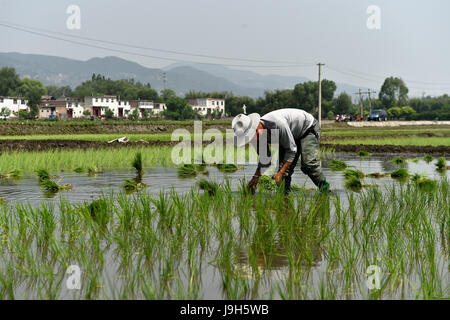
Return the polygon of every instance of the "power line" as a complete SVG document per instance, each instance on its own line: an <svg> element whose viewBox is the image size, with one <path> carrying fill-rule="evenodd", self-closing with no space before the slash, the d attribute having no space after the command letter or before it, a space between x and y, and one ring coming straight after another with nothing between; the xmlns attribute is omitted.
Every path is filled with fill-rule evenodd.
<svg viewBox="0 0 450 320"><path fill-rule="evenodd" d="M263 65L259 66L235 65L215 63L198 62L173 58L149 56L153 58L173 61L188 62L204 64L250 67L270 67L274 68L279 67L307 67L315 65L311 63L290 62L286 61L264 60L256 59L234 58L228 57L207 55L170 50L140 46L136 45L92 38L68 34L60 32L52 31L40 28L26 26L8 22L0 21L0 25L5 27L14 29L19 31L26 32L54 39L71 42L73 40L64 39L50 35L44 34L41 32L60 35L66 37L108 44L117 46L126 47L137 49L155 51L165 53L213 59L220 60L241 61L246 62L286 64L279 66L269 66ZM107 50L115 50L117 49L104 48ZM74 43L79 44L79 42L73 41ZM84 46L89 44L83 43ZM94 46L97 48L100 46Z"/></svg>

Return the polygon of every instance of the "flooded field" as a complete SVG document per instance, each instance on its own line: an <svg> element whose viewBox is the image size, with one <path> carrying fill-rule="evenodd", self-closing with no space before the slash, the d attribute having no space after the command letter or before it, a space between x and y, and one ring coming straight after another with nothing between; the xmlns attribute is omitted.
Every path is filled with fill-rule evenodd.
<svg viewBox="0 0 450 320"><path fill-rule="evenodd" d="M245 195L241 187L241 179L251 179L255 166L247 166L233 173L224 174L214 167L207 167L208 175L195 178L179 178L176 168L147 168L142 182L149 186L143 192L127 195L122 192L123 181L135 177L134 170L108 171L91 178L85 173L59 173L55 180L60 184L71 183L74 189L50 197L42 191L35 176L27 175L21 180L1 180L0 195L7 203L0 211L1 256L0 261L0 298L77 299L380 299L449 298L449 239L450 231L448 181L449 174L437 172L434 164L419 160L397 165L391 161L393 156L374 156L363 159L347 154L339 154L334 157L344 161L352 168L367 173L390 173L402 166L407 168L410 174L419 173L439 182L434 193L423 192L408 182L400 182L389 177L378 179L365 178L364 183L370 186L357 193L346 189L342 171L332 171L324 160L325 174L332 187L331 195L322 195L313 190L313 184L299 171L294 174L293 183L305 188L288 198L276 193L258 193L254 196ZM197 188L196 181L201 177L223 184L215 196L209 196ZM79 290L69 290L66 270L71 265L79 266L81 273L81 286ZM368 284L367 267L376 265L381 271L379 289L372 290Z"/></svg>

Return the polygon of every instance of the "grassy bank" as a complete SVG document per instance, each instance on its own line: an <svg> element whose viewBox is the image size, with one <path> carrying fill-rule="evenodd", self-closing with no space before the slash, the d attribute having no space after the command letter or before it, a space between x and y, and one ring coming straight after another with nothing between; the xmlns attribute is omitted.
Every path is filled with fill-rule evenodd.
<svg viewBox="0 0 450 320"><path fill-rule="evenodd" d="M259 192L253 197L242 191L233 194L227 184L217 190L214 196L195 190L187 194L168 193L157 196L141 193L130 196L123 194L107 194L90 203L76 204L61 200L57 207L43 203L38 209L22 204L15 207L0 205L0 298L7 299L223 299L441 299L450 297L448 276L450 235L449 181L440 181L434 193L425 192L413 183L395 185L386 190L370 188L359 194L348 193L344 198L302 191L285 199L284 194ZM81 272L81 289L68 291L66 270L71 265L77 265ZM379 267L379 286L368 289L368 266Z"/></svg>

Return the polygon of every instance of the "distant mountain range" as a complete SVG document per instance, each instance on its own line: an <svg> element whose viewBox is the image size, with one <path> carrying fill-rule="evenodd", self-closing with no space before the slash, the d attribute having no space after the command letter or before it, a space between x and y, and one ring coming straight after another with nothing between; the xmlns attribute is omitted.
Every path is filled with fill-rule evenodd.
<svg viewBox="0 0 450 320"><path fill-rule="evenodd" d="M263 96L265 90L286 89L292 89L295 84L311 80L307 78L276 75L263 75L250 71L238 70L216 65L192 64L183 64L179 63L171 65L163 69L148 68L136 63L116 57L94 58L84 61L52 56L31 54L23 54L22 53L0 53L0 67L13 67L20 76L39 80L45 85L70 86L74 88L83 82L90 79L93 73L101 74L114 80L131 79L144 83L150 83L153 89L160 90L164 88L163 74L166 73L167 79L167 87L174 90L177 94L182 95L191 90L210 92L211 91L229 91L237 95L246 95L254 97ZM337 94L343 91L353 93L358 88L351 85L337 83Z"/></svg>

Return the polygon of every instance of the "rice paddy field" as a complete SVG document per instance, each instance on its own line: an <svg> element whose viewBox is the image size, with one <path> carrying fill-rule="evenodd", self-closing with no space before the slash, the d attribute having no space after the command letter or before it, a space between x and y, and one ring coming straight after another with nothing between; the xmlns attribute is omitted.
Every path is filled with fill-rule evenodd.
<svg viewBox="0 0 450 320"><path fill-rule="evenodd" d="M327 148L324 142L321 154L322 167L332 189L330 193L320 193L298 167L293 177L294 191L287 196L276 187L262 183L253 195L245 186L255 171L255 164L179 166L171 161L172 146L144 146L117 148L21 152L16 151L0 153L0 299L450 299L450 236L449 175L446 155L397 154L339 153ZM379 141L404 140L426 145L448 145L447 128L425 128L432 136L424 137L409 127L401 135L394 129L364 128L348 140L349 128L324 128L324 136L342 135L342 142L365 140ZM96 141L108 141L124 135L120 134L83 134L79 136L48 136L49 139L101 139ZM151 134L129 134L131 140L168 140L168 133ZM80 288L75 290L68 285L72 266L80 269ZM45 140L47 136L29 136L28 139ZM374 281L373 269L379 270Z"/></svg>

